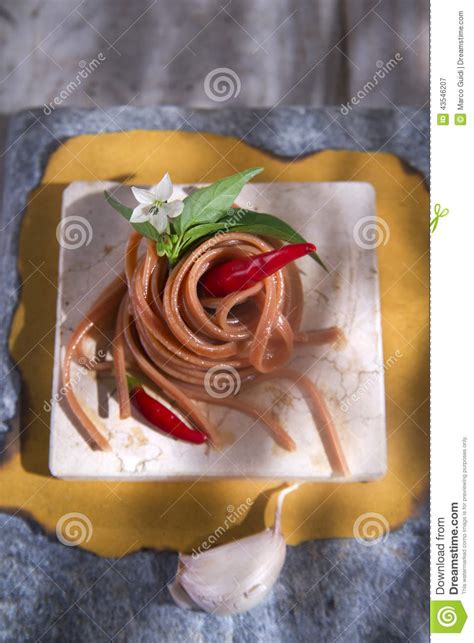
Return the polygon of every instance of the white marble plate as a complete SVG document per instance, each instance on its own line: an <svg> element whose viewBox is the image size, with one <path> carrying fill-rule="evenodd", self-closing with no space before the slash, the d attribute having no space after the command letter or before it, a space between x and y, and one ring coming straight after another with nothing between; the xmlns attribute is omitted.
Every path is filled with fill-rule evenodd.
<svg viewBox="0 0 474 643"><path fill-rule="evenodd" d="M138 480L168 480L226 478L249 478L325 480L334 479L312 418L299 392L287 382L276 380L255 387L245 396L262 408L271 405L274 413L296 442L298 450L289 453L277 446L262 427L247 416L218 407L203 407L224 435L225 447L221 450L178 442L154 430L140 420L138 415L120 422L112 379L98 386L93 373L76 371L76 390L111 439L112 451L106 452L91 449L80 435L61 392L61 362L69 336L98 294L122 270L124 245L130 226L103 200L103 190L115 184L76 182L64 191L62 223L51 427L50 467L53 475L63 478ZM329 276L308 257L299 261L305 294L305 310L302 329L311 329L339 325L349 340L342 350L325 347L296 349L292 366L308 374L324 393L342 443L351 473L347 481L375 479L386 471L385 406L379 289L376 250L365 234L375 220L375 197L373 188L367 183L346 182L342 183L253 183L243 190L238 200L239 205L276 214L302 232L306 239L315 242L321 255L332 269ZM133 204L129 189L121 186L116 194L122 201ZM176 186L174 198L182 198L184 186ZM77 235L66 237L76 224Z"/></svg>

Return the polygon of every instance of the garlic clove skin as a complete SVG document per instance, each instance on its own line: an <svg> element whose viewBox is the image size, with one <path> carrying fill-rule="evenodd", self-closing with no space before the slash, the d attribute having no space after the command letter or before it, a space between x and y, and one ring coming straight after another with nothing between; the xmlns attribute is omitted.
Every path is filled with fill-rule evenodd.
<svg viewBox="0 0 474 643"><path fill-rule="evenodd" d="M180 607L184 609L188 609L199 610L200 608L198 604L193 601L181 585L179 581L175 578L168 586L170 593L176 604Z"/></svg>
<svg viewBox="0 0 474 643"><path fill-rule="evenodd" d="M205 552L196 557L181 555L180 560L182 566L176 580L187 595L187 602L196 604L203 610L219 615L225 615L247 611L263 600L272 588L279 576L285 560L286 545L281 535L275 535L270 529L265 531L216 548Z"/></svg>
<svg viewBox="0 0 474 643"><path fill-rule="evenodd" d="M282 504L285 496L300 485L292 485L279 493L274 526L256 534L211 549L197 555L179 555L178 571L174 580L168 587L176 603L186 609L200 609L218 615L229 615L244 612L256 606L270 593L281 572L286 557L286 543L280 529Z"/></svg>

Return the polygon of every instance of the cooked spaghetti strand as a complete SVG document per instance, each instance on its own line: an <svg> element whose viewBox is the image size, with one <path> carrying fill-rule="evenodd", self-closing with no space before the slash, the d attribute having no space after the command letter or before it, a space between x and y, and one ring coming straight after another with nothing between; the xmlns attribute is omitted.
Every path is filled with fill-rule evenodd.
<svg viewBox="0 0 474 643"><path fill-rule="evenodd" d="M336 344L343 336L337 327L303 332L299 331L303 310L303 290L297 268L292 263L250 288L219 298L206 296L200 286L200 278L210 268L224 261L271 251L275 246L255 235L237 232L219 234L200 244L170 270L166 259L157 256L155 245L147 241L145 254L140 254L141 236L133 231L128 240L125 253L126 287L122 279L110 288L107 295L101 297L73 334L66 352L64 380L67 389L71 382L71 362L82 354L82 340L110 312L115 314L116 320L112 349L121 418L129 417L130 409L126 372L129 367L140 370L186 417L196 429L206 433L214 446L220 445L219 432L202 413L195 401L227 406L260 422L281 447L290 451L298 448L293 439L272 416L270 410L258 410L243 399L232 397L222 398L213 394L205 377L212 367L219 366L237 374L244 391L246 383L278 378L287 379L300 388L306 399L334 475L348 476L349 471L338 434L321 393L308 377L287 366L297 344ZM71 388L67 398L72 410L93 441L101 448L109 448L108 440L84 411ZM96 369L111 367L109 362Z"/></svg>

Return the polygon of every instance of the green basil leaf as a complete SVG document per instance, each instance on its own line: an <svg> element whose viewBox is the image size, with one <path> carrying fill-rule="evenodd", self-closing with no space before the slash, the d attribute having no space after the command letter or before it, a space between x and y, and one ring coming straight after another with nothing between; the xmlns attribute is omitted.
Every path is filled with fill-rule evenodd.
<svg viewBox="0 0 474 643"><path fill-rule="evenodd" d="M292 243L303 243L307 242L301 235L288 224L277 217L272 215L238 208L233 210L244 214L242 218L232 226L232 231L239 231L262 235L275 238ZM328 272L327 268L317 253L315 252L310 255L322 268ZM226 220L220 222L224 225Z"/></svg>
<svg viewBox="0 0 474 643"><path fill-rule="evenodd" d="M239 208L232 208L233 212L225 218L215 223L203 224L195 226L185 233L179 252L182 253L198 240L211 235L221 232L226 232L231 230L251 233L275 238L292 243L306 243L305 239L289 225L280 219L272 215L246 210ZM327 271L329 271L317 253L316 252L309 255Z"/></svg>
<svg viewBox="0 0 474 643"><path fill-rule="evenodd" d="M195 226L187 231L183 236L181 244L181 252L188 247L197 240L202 238L216 233L221 231L224 232L231 228L224 225L220 222L212 223L203 224Z"/></svg>
<svg viewBox="0 0 474 643"><path fill-rule="evenodd" d="M130 223L136 231L143 236L152 240L158 241L160 237L159 233L153 225L148 222L141 223ZM133 212L133 209L126 206L115 199L111 194L106 191L104 191L105 198L109 204L125 218L129 223Z"/></svg>
<svg viewBox="0 0 474 643"><path fill-rule="evenodd" d="M227 210L231 207L234 201L246 183L264 169L259 167L257 168L251 168L231 176L223 178L207 187L201 188L197 190L183 200L184 208L180 216L174 219L174 228L179 233L184 233L193 226L200 224L216 222L220 218L225 215Z"/></svg>

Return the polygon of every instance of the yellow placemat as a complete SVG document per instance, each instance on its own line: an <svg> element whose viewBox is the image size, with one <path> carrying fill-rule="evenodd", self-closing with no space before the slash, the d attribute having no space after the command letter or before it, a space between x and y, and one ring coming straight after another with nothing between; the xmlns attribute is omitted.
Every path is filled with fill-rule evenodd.
<svg viewBox="0 0 474 643"><path fill-rule="evenodd" d="M230 511L250 499L254 502L238 524L219 538L219 542L257 531L272 520L276 484L252 481L173 483L68 482L51 478L47 467L50 415L42 408L50 396L55 318L58 248L55 231L60 215L62 190L74 180L121 180L136 184L154 183L168 170L175 182L213 181L234 171L257 165L265 166L261 181L367 181L375 185L378 213L388 225L390 241L379 247L386 387L389 470L383 480L362 484L307 484L292 495L285 508L283 527L289 543L295 544L308 539L352 536L354 522L362 513L375 512L382 514L394 528L402 523L425 497L428 483L428 194L419 174L408 170L396 157L385 153L373 154L343 151L327 151L294 161L280 160L232 138L200 133L135 131L131 132L79 136L66 142L51 156L40 185L32 194L24 220L19 249L19 267L23 280L22 295L11 332L11 352L23 375L20 428L22 449L14 449L0 467L0 507L12 512L21 511L33 517L52 532L64 514L79 512L90 520L89 540L81 545L101 555L119 555L144 547L190 550L221 526Z"/></svg>

